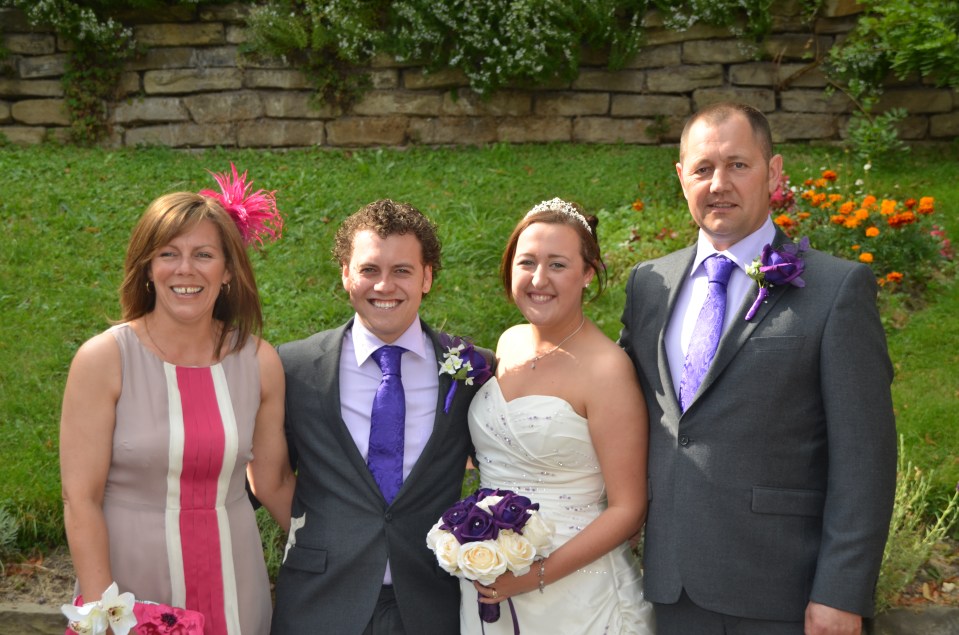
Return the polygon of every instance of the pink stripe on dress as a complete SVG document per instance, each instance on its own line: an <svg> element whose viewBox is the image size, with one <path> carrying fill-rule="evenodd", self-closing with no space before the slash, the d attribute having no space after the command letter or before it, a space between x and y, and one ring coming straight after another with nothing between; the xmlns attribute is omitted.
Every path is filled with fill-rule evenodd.
<svg viewBox="0 0 959 635"><path fill-rule="evenodd" d="M180 511L179 524L187 607L206 614L205 635L226 635L228 631L225 614L221 556L220 531L217 515L218 493L225 443L225 435L214 383L210 368L176 367L176 374L183 415L183 460L180 478Z"/></svg>

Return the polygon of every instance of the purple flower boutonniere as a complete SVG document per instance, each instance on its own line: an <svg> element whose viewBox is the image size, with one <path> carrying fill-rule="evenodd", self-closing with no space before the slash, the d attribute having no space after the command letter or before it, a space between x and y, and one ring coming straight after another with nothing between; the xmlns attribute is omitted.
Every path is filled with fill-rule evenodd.
<svg viewBox="0 0 959 635"><path fill-rule="evenodd" d="M476 350L474 345L467 340L444 333L440 333L440 342L446 349L443 360L439 362L439 375L451 375L453 381L445 399L444 414L449 412L459 381L463 381L468 386L475 384L479 387L492 376L489 364L484 356Z"/></svg>
<svg viewBox="0 0 959 635"><path fill-rule="evenodd" d="M800 241L784 243L778 250L768 244L764 246L760 257L747 267L746 273L759 284L759 292L757 298L745 316L747 321L752 319L768 295L770 286L789 284L798 287L804 287L805 283L801 277L805 265L802 254L809 249L809 241L807 237L803 237Z"/></svg>

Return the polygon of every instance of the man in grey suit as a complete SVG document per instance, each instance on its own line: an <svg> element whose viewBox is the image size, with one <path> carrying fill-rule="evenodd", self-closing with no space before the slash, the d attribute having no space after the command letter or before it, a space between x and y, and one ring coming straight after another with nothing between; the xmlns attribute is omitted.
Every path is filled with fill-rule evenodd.
<svg viewBox="0 0 959 635"><path fill-rule="evenodd" d="M764 302L745 269L770 245L793 267L796 249L769 219L769 198L781 179L782 156L773 156L769 125L763 114L747 106L720 103L693 114L683 131L677 172L692 216L700 228L698 244L633 268L628 284L621 342L636 366L650 413L649 506L644 548L646 597L654 603L659 635L697 635L860 634L862 617L873 614L873 596L893 505L896 463L896 432L890 390L893 373L876 304L877 284L869 268L813 250L802 252L801 281L768 286ZM717 325L718 347L708 348L699 337L699 321ZM724 282L704 261L718 253L732 261ZM701 307L717 307L717 320L707 320ZM786 282L770 271L766 282ZM725 295L725 308L713 300Z"/></svg>
<svg viewBox="0 0 959 635"><path fill-rule="evenodd" d="M298 470L287 551L278 577L272 634L328 633L338 635L452 634L459 630L459 582L438 566L426 543L426 533L437 519L459 496L470 445L466 413L477 386L458 385L451 401L447 401L453 378L438 371L445 351L439 335L418 318L419 307L440 268L440 246L433 223L410 205L381 200L365 206L346 220L337 232L334 254L342 268L342 280L356 315L345 325L278 347L286 375L286 425L291 461ZM385 345L401 346L402 407L400 438L387 440L396 452L397 491L389 491L371 457L384 449L373 439L379 386L389 372L380 369L377 349Z"/></svg>

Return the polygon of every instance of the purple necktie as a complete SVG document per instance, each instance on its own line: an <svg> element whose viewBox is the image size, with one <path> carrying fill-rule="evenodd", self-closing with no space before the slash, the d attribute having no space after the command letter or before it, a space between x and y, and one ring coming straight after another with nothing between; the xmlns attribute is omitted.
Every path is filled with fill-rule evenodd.
<svg viewBox="0 0 959 635"><path fill-rule="evenodd" d="M407 350L399 346L385 345L373 352L372 356L381 369L383 377L373 400L367 464L384 497L388 504L392 502L401 486L403 479L404 436L406 403L401 377L401 356Z"/></svg>
<svg viewBox="0 0 959 635"><path fill-rule="evenodd" d="M684 412L692 401L713 359L721 336L725 314L727 291L726 287L735 265L733 261L723 256L715 254L702 261L708 276L708 292L693 331L685 359L680 386L680 403Z"/></svg>

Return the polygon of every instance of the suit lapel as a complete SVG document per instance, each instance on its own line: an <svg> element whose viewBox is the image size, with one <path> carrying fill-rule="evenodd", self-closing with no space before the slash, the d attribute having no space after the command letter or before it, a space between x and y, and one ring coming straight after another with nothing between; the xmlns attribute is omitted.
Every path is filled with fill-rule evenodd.
<svg viewBox="0 0 959 635"><path fill-rule="evenodd" d="M437 452L451 426L451 414L444 412L445 397L452 384L452 379L450 375L446 374L439 375L439 362L443 357L444 349L440 343L438 335L421 320L423 331L429 336L437 362L437 372L439 380L435 413L432 431L422 452L414 464L409 475L404 481L394 500L394 504L403 497L405 491L414 485L419 475L426 470L432 461L431 457Z"/></svg>

